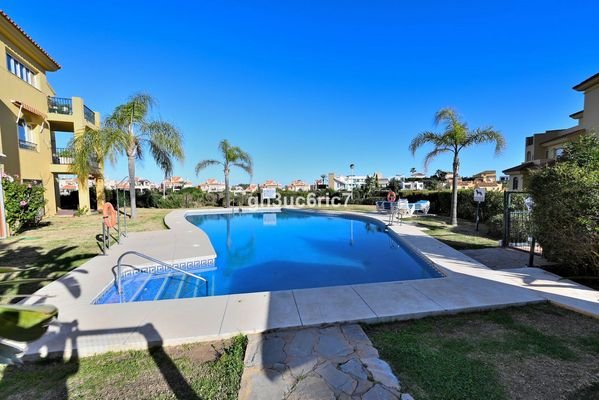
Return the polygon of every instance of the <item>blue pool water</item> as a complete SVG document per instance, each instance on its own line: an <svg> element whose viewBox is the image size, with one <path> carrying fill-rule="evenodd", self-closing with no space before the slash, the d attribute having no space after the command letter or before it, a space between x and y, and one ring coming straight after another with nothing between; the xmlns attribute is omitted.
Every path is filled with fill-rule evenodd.
<svg viewBox="0 0 599 400"><path fill-rule="evenodd" d="M392 281L398 281L439 277L440 273L430 266L422 259L406 249L393 237L386 232L384 224L365 220L336 216L328 216L302 212L282 211L283 212L229 214L190 215L186 218L209 236L217 255L215 268L188 270L207 279L208 285L196 278L173 272L157 274L141 273L123 278L123 295L118 296L113 285L96 302L100 304L126 301L144 301L266 291L270 291Z"/></svg>

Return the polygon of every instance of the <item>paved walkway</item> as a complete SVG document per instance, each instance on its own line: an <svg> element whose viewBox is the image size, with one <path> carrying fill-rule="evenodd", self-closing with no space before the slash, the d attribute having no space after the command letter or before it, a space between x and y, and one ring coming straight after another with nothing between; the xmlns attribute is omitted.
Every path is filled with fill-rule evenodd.
<svg viewBox="0 0 599 400"><path fill-rule="evenodd" d="M461 252L490 268L496 270L519 268L528 267L529 259L529 253L523 251L510 248L497 247L497 248L462 250ZM534 260L534 267L540 267L553 264L546 260L541 256L535 255Z"/></svg>
<svg viewBox="0 0 599 400"><path fill-rule="evenodd" d="M401 386L388 364L380 359L377 351L359 325L352 324L294 330L284 330L263 335L250 335L245 358L245 365L238 400L277 400L281 399L294 400L357 399L374 400L407 400L412 398L407 394L401 394Z"/></svg>

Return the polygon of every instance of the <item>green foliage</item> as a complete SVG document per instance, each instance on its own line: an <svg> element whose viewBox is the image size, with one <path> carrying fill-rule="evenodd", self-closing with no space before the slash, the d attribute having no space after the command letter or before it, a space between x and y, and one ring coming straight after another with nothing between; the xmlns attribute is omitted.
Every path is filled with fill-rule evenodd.
<svg viewBox="0 0 599 400"><path fill-rule="evenodd" d="M544 256L548 259L567 266L572 274L584 274L599 275L599 139L593 135L589 135L565 147L564 156L553 165L531 173L530 187L535 204L532 215L535 234L543 249Z"/></svg>
<svg viewBox="0 0 599 400"><path fill-rule="evenodd" d="M54 307L50 305L0 305L0 339L7 339L20 342L26 342L35 340L39 338L46 332L49 322L58 315L58 310ZM7 343L0 343L0 364L12 364L18 361L19 349ZM0 285L6 285L35 282L41 279L30 279L8 278L0 281ZM0 274L9 274L11 276L17 275L27 269L11 267L0 267Z"/></svg>
<svg viewBox="0 0 599 400"><path fill-rule="evenodd" d="M85 207L78 207L74 215L77 217L80 217L88 214L89 212L89 211L88 207L84 206Z"/></svg>
<svg viewBox="0 0 599 400"><path fill-rule="evenodd" d="M17 233L26 228L39 224L44 213L44 207L45 203L43 186L36 184L36 182L28 183L20 183L16 177L5 176L2 178L6 215L6 220L12 232Z"/></svg>

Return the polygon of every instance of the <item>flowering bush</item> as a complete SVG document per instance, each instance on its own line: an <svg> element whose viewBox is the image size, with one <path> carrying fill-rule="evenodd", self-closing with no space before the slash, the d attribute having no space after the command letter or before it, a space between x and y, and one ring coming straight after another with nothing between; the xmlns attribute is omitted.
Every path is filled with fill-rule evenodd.
<svg viewBox="0 0 599 400"><path fill-rule="evenodd" d="M4 199L7 223L13 233L17 233L26 227L38 225L44 213L44 206L46 201L44 198L44 190L43 186L34 181L31 183L20 183L12 177L6 175L2 177L2 182L4 193Z"/></svg>

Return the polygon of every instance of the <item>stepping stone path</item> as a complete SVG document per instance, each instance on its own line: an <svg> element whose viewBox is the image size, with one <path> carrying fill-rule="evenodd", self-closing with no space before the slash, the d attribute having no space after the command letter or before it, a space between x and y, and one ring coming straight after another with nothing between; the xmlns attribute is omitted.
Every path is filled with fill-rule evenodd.
<svg viewBox="0 0 599 400"><path fill-rule="evenodd" d="M238 400L282 399L291 400L329 399L402 400L413 400L409 394L402 394L400 383L387 363L379 358L378 352L360 326L355 324L324 327L274 331L270 333L250 336L245 357L245 364Z"/></svg>

